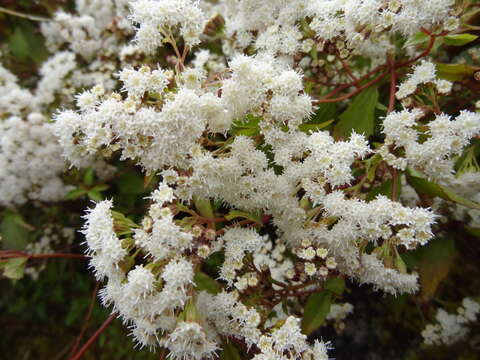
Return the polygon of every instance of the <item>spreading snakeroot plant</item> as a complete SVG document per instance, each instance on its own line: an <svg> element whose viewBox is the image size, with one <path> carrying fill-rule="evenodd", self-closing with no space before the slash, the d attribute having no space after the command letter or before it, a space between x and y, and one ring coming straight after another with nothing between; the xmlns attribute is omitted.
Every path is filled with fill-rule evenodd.
<svg viewBox="0 0 480 360"><path fill-rule="evenodd" d="M94 201L83 214L82 234L91 271L103 287L99 292L101 303L124 322L137 345L179 360L226 358L265 360L328 360L334 339L321 340L316 331L330 320L339 334L345 329L344 319L355 317L353 301L345 302L346 287L363 286L390 296L418 297L424 305L431 301L441 279L427 280L436 271L418 266L428 261L429 250L449 241L450 223L468 222L471 236L480 234L478 201L480 112L474 107L480 69L467 63L445 64L444 46L465 46L477 38L469 33L476 9L470 2L393 0L201 1L188 0L76 1L77 15L60 11L41 28L52 56L42 65L35 90L23 89L14 75L0 66L0 205L20 211L30 202L47 214L49 208L87 197ZM468 336L468 324L475 321L480 307L476 301L466 297L455 316L440 308L421 334L428 345L452 344ZM135 193L122 180L128 170L143 174L143 188ZM7 258L23 256L7 252Z"/></svg>

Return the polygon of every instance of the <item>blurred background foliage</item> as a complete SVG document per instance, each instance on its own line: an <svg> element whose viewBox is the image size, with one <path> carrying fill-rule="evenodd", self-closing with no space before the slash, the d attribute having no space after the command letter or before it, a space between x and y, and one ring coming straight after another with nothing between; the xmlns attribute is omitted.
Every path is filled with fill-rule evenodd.
<svg viewBox="0 0 480 360"><path fill-rule="evenodd" d="M449 348L423 346L420 332L430 320L423 316L440 306L453 312L463 297L478 293L480 288L479 263L480 255L479 238L466 232L460 222L447 231L455 236L439 239L403 258L407 267L420 273L423 290L418 296L405 295L396 298L373 292L370 288L349 284L347 292L342 301L348 301L355 305L354 314L347 319L345 331L336 335L333 326L325 326L311 335L332 341L335 349L330 356L340 359L449 359L474 360L480 358L480 325L473 329L468 341ZM18 280L0 279L0 359L67 359L77 341L82 345L108 317L110 310L102 307L97 300L91 301L98 288L84 260L51 259L37 281L28 277ZM40 18L49 19L57 9L73 10L73 0L0 0L0 62L19 77L21 85L32 88L36 85L38 68L49 55L39 30ZM144 213L145 203L139 200L146 191L142 175L127 165L109 186L101 191L92 191L97 185L88 173L72 174L84 179L84 187L74 190L68 200L74 214L81 213L91 200L116 195L118 210L134 218ZM163 354L135 349L132 341L127 336L129 330L116 319L85 354L84 359L159 359ZM19 214L3 211L0 228L3 239L2 248L23 249L26 243L36 235L34 230L46 219L30 214L29 218L39 222L28 225ZM50 216L65 217L65 223L81 225L81 219L76 215L62 213L59 208L52 207ZM77 233L74 244L67 251L82 252L82 236ZM85 330L82 339L77 339L83 328ZM153 181L148 188L155 186Z"/></svg>

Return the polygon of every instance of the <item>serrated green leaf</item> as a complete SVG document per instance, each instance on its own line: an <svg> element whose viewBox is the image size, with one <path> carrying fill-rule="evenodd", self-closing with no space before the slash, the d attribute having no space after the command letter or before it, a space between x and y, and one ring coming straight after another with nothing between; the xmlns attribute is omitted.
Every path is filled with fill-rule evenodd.
<svg viewBox="0 0 480 360"><path fill-rule="evenodd" d="M460 81L466 79L471 78L478 69L470 65L466 64L448 64L436 63L437 73L439 78L451 81Z"/></svg>
<svg viewBox="0 0 480 360"><path fill-rule="evenodd" d="M337 295L342 295L345 290L345 281L343 277L333 277L327 279L324 284L324 289L332 292Z"/></svg>
<svg viewBox="0 0 480 360"><path fill-rule="evenodd" d="M309 296L307 303L304 310L304 314L302 320L302 330L306 335L310 334L321 326L322 326L328 313L329 313L332 299L332 293L328 291L324 291L320 293L315 293Z"/></svg>
<svg viewBox="0 0 480 360"><path fill-rule="evenodd" d="M340 119L334 129L333 134L336 139L344 138L345 139L349 138L353 130L354 131L360 134L364 134L367 138L374 133L375 117L375 108L378 101L378 88L373 86L366 89L356 96L344 112L340 115Z"/></svg>
<svg viewBox="0 0 480 360"><path fill-rule="evenodd" d="M21 279L24 275L25 265L26 267L27 258L25 257L18 257L20 258L15 258L1 261L2 265L1 266L3 269L3 276L13 280L17 280Z"/></svg>
<svg viewBox="0 0 480 360"><path fill-rule="evenodd" d="M407 181L417 192L421 194L425 194L431 197L439 197L445 200L455 202L461 205L474 209L480 210L480 204L471 200L465 198L455 193L451 190L445 187L430 181L423 177L417 172L411 169L407 169Z"/></svg>
<svg viewBox="0 0 480 360"><path fill-rule="evenodd" d="M471 42L477 39L479 37L477 36L472 34L464 33L465 34L460 34L446 35L444 38L444 42L446 45L455 46L462 46Z"/></svg>
<svg viewBox="0 0 480 360"><path fill-rule="evenodd" d="M196 290L201 291L205 291L209 293L214 295L219 293L221 291L221 287L216 281L206 274L202 272L197 272L194 276L194 281Z"/></svg>

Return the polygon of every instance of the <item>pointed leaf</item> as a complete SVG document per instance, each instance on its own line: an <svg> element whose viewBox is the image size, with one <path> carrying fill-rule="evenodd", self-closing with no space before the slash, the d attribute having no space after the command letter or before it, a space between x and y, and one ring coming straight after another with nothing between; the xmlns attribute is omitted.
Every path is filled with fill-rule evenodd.
<svg viewBox="0 0 480 360"><path fill-rule="evenodd" d="M21 215L17 213L6 211L3 218L2 222L0 224L0 233L4 247L8 249L19 250L23 250L28 243L29 242L30 232L33 228L31 225L27 224Z"/></svg>
<svg viewBox="0 0 480 360"><path fill-rule="evenodd" d="M304 310L304 315L302 319L302 330L307 336L324 324L326 316L329 312L332 299L332 293L328 291L324 291L320 293L315 293L309 296L307 303Z"/></svg>
<svg viewBox="0 0 480 360"><path fill-rule="evenodd" d="M455 193L451 190L445 187L430 181L423 177L417 172L411 169L407 169L407 181L417 192L421 194L425 194L432 197L439 197L445 200L455 202L467 207L474 209L480 210L480 204L471 200L465 198Z"/></svg>
<svg viewBox="0 0 480 360"><path fill-rule="evenodd" d="M328 290L332 292L337 295L341 295L345 290L345 281L343 277L333 277L327 279L324 284L324 289Z"/></svg>
<svg viewBox="0 0 480 360"><path fill-rule="evenodd" d="M230 221L236 218L243 218L256 222L260 224L263 224L261 217L258 214L245 212L243 211L235 210L231 210L225 217L226 219Z"/></svg>
<svg viewBox="0 0 480 360"><path fill-rule="evenodd" d="M365 135L367 138L374 133L375 117L375 108L378 101L378 91L377 87L369 87L356 96L345 111L340 116L340 120L336 125L333 132L334 137L338 139L341 138L345 139L349 138L353 130L357 133Z"/></svg>
<svg viewBox="0 0 480 360"><path fill-rule="evenodd" d="M466 64L448 64L436 63L437 72L438 78L445 79L451 81L461 81L465 79L471 78L478 69L470 65Z"/></svg>
<svg viewBox="0 0 480 360"><path fill-rule="evenodd" d="M195 287L197 291L202 291L202 290L214 295L217 294L221 291L221 287L216 281L206 274L202 272L199 272L195 273L194 278Z"/></svg>
<svg viewBox="0 0 480 360"><path fill-rule="evenodd" d="M25 265L26 267L27 258L25 257L18 257L20 258L15 258L3 261L2 262L1 266L3 267L3 275L8 278L13 280L17 280L21 279L24 275Z"/></svg>
<svg viewBox="0 0 480 360"><path fill-rule="evenodd" d="M422 249L422 259L420 265L420 273L421 295L423 301L428 301L435 293L439 285L447 276L453 264L454 257L456 252L453 238L438 238L433 240Z"/></svg>
<svg viewBox="0 0 480 360"><path fill-rule="evenodd" d="M240 354L237 348L236 347L232 342L228 341L224 341L222 345L223 350L221 351L220 356L220 360L241 360Z"/></svg>
<svg viewBox="0 0 480 360"><path fill-rule="evenodd" d="M446 45L457 46L462 46L471 42L477 39L479 37L478 36L471 34L465 33L463 34L458 34L448 35L444 37L444 42Z"/></svg>
<svg viewBox="0 0 480 360"><path fill-rule="evenodd" d="M197 210L200 214L201 215L206 218L213 218L215 217L211 203L209 199L205 199L194 196L193 198L195 206Z"/></svg>

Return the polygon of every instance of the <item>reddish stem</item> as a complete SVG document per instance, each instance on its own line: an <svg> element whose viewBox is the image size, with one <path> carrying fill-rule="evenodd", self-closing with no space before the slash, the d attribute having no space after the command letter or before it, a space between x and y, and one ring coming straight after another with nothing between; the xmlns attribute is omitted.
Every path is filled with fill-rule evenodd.
<svg viewBox="0 0 480 360"><path fill-rule="evenodd" d="M315 101L315 103L329 103L342 101L356 95L362 91L366 88L381 81L385 76L389 74L389 72L385 72L380 75L365 84L358 88L354 91L345 95L335 98L325 98Z"/></svg>
<svg viewBox="0 0 480 360"><path fill-rule="evenodd" d="M321 99L314 101L315 104L324 103L337 102L345 100L351 97L356 95L363 90L368 87L380 81L387 75L392 71L386 71L367 83L359 87L358 86L359 83L364 80L384 69L384 68L388 66L384 64L377 67L371 71L355 81L345 84L341 85L334 89L329 93ZM410 65L420 59L428 55L432 49L434 45L435 41L438 36L443 36L445 32L438 35L433 34L427 30L423 29L421 30L430 36L430 40L428 46L422 53L415 57L411 59L401 63L394 64L394 69L397 69L406 66ZM357 86L357 89L354 91L345 95L335 98L330 98L339 92L353 86Z"/></svg>
<svg viewBox="0 0 480 360"><path fill-rule="evenodd" d="M90 304L80 333L77 337L75 342L70 353L70 360L74 355L86 330L88 322L90 318L96 301L96 297L98 292L99 287L99 283L97 282L95 286L94 290L92 294Z"/></svg>
<svg viewBox="0 0 480 360"><path fill-rule="evenodd" d="M58 258L69 258L88 259L89 257L85 255L80 254L64 253L40 254L29 254L24 252L18 251L12 251L9 250L5 251L0 251L0 259L5 259L22 258L24 257L28 259L35 259Z"/></svg>
<svg viewBox="0 0 480 360"><path fill-rule="evenodd" d="M109 316L100 327L89 339L82 347L76 355L70 358L72 359L69 360L77 360L81 358L88 349L97 339L101 334L108 326L117 316L117 314L115 313Z"/></svg>
<svg viewBox="0 0 480 360"><path fill-rule="evenodd" d="M390 90L389 103L387 111L387 113L389 113L393 111L395 102L396 84L396 80L397 76L396 72L395 63L394 59L393 59L389 57L390 69Z"/></svg>

